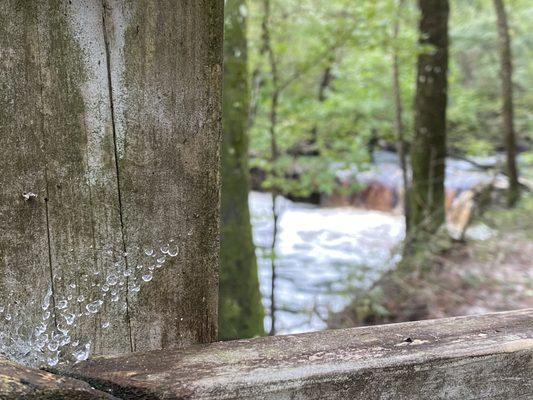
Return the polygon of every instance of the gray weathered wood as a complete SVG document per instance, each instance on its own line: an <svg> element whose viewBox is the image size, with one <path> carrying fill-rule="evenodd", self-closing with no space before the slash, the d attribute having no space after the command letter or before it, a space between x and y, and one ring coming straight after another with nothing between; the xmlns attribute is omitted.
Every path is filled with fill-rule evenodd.
<svg viewBox="0 0 533 400"><path fill-rule="evenodd" d="M53 292L49 330L56 324L71 330L72 340L91 341L95 353L120 353L135 349L151 349L211 341L216 337L219 159L223 0L174 1L156 0L131 1L125 0L55 0L28 2L9 0L0 3L0 170L0 305L22 314L8 322L0 312L0 332L7 334L22 323L29 336L42 320L41 303L49 287ZM168 257L163 268L156 269L153 280L145 283L141 278L155 262L143 253L148 247L157 250L168 242L181 248L178 257ZM102 311L87 316L86 305L95 300L103 300ZM76 325L66 326L65 315L78 314ZM28 190L38 195L27 201L22 196ZM130 276L123 275L128 267L136 272ZM65 309L57 305L65 299L69 303ZM110 275L112 284L105 286Z"/></svg>
<svg viewBox="0 0 533 400"><path fill-rule="evenodd" d="M60 399L79 400L119 400L112 396L90 387L90 385L85 382L70 378L62 377L43 371L27 368L5 360L0 359L0 399L5 400L56 400Z"/></svg>
<svg viewBox="0 0 533 400"><path fill-rule="evenodd" d="M130 264L146 263L136 246L156 249L172 240L179 248L179 256L167 261L154 277L153 286L158 288L130 294L132 343L135 350L184 345L197 342L208 342L216 338L217 322L217 274L219 189L218 160L220 134L223 10L223 0L137 1L134 8L128 0L107 1L106 28L109 51L121 198L124 232Z"/></svg>
<svg viewBox="0 0 533 400"><path fill-rule="evenodd" d="M56 304L72 296L66 309L56 309L55 317L58 325L67 326L64 316L70 313L83 313L87 303L103 299L102 311L89 318L83 315L71 329L73 337L85 342L91 340L94 351L99 353L124 352L129 349L129 331L122 305L126 296L126 287L112 288L120 292L121 302L104 301L111 296L101 290L107 276L117 270L115 263L123 260L123 248L119 213L111 112L108 85L105 47L102 22L103 8L102 3L91 0L77 0L72 2L54 1L39 2L38 14L39 50L43 123L42 132L44 139L43 155L46 165L47 181L46 190L51 263L52 267L54 299ZM102 329L103 322L110 320L112 324L109 334ZM80 304L75 299L82 294L86 298ZM77 288L71 289L73 283Z"/></svg>
<svg viewBox="0 0 533 400"><path fill-rule="evenodd" d="M212 344L174 351L159 351L115 357L102 357L74 366L67 374L83 379L100 388L112 389L113 394L123 399L289 399L293 400L344 399L364 400L377 399L533 399L533 309L481 316L461 317L295 335L273 337Z"/></svg>
<svg viewBox="0 0 533 400"><path fill-rule="evenodd" d="M46 177L43 151L42 120L40 110L40 72L38 54L39 41L36 27L37 9L36 2L28 3L27 7L17 8L18 0L0 1L0 280L0 339L4 336L8 337L21 326L28 327L19 333L26 338L30 336L36 323L41 320L40 303L50 284L50 267L48 255L46 208ZM33 310L30 314L21 313L18 304L25 304ZM38 197L29 197L27 202L22 195L28 192L34 193Z"/></svg>

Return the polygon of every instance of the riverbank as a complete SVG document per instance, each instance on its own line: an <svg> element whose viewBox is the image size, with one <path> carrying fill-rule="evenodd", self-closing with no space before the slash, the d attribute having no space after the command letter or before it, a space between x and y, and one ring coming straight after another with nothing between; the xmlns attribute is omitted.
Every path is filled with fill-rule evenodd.
<svg viewBox="0 0 533 400"><path fill-rule="evenodd" d="M350 305L340 312L331 314L328 323L329 328L333 328L434 318L462 315L468 315L533 307L533 204L533 197L529 193L515 209L493 208L474 220L464 243L451 242L445 249L427 259L426 264L431 266L430 272L425 274L415 273L401 277L391 272L387 273L374 285L372 290L354 292Z"/></svg>

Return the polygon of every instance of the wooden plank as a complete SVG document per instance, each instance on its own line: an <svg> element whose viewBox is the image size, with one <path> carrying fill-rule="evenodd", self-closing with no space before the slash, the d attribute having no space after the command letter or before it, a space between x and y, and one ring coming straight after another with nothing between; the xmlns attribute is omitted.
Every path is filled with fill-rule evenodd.
<svg viewBox="0 0 533 400"><path fill-rule="evenodd" d="M18 400L22 399L29 400L58 399L97 400L119 400L110 395L92 388L85 382L63 377L57 376L44 371L27 368L5 360L0 359L0 398L3 400Z"/></svg>
<svg viewBox="0 0 533 400"><path fill-rule="evenodd" d="M129 328L126 309L127 287L123 273L125 266L119 207L110 99L105 47L102 3L90 0L40 2L39 15L40 59L42 80L44 149L47 166L47 198L51 259L54 278L53 288L56 307L57 325L70 330L72 341L79 341L81 346L90 342L95 353L122 353L130 350ZM102 300L99 312L91 313L86 306ZM106 282L108 276L119 276L119 282L110 286ZM73 314L77 316L72 326L66 322Z"/></svg>
<svg viewBox="0 0 533 400"><path fill-rule="evenodd" d="M194 346L183 350L150 352L119 357L103 357L79 364L64 373L82 379L101 389L109 389L115 395L124 399L241 399L294 399L298 400L339 399L369 400L376 399L528 399L533 397L533 309L479 316L462 317L293 335L253 339Z"/></svg>
<svg viewBox="0 0 533 400"><path fill-rule="evenodd" d="M9 304L8 311L0 314L0 331L5 335L22 325L27 340L40 328L44 312L44 349L59 327L83 348L90 341L93 353L121 353L134 349L149 349L212 341L216 336L219 160L223 0L179 1L130 1L54 0L30 3L12 0L1 3L0 74L1 194L0 215L0 307ZM166 243L170 245L163 268L150 272ZM49 288L53 293L46 311L40 306ZM19 314L4 328L7 312ZM38 195L25 202L22 194L28 190ZM155 249L154 258L144 255L147 248Z"/></svg>
<svg viewBox="0 0 533 400"><path fill-rule="evenodd" d="M9 343L12 336L29 339L33 333L33 328L42 321L41 303L51 283L48 250L46 212L46 191L45 166L42 148L43 140L41 131L39 62L38 58L37 13L36 2L29 2L22 8L17 0L0 1L0 278L0 348L3 342ZM31 193L36 195L25 200L22 193Z"/></svg>
<svg viewBox="0 0 533 400"><path fill-rule="evenodd" d="M134 350L182 346L190 343L209 342L216 338L217 322L217 279L219 179L218 175L221 103L223 4L221 0L145 1L107 0L106 26L109 48L116 144L119 161L121 202L129 262L134 266L142 265L141 273L131 280L130 287L142 286L141 292L130 291L132 337ZM150 271L149 267L157 264L155 260L162 255L160 249L167 244L180 249L177 257L167 257L163 267ZM140 276L153 277L151 282L144 284ZM154 249L154 257L147 257L143 251Z"/></svg>

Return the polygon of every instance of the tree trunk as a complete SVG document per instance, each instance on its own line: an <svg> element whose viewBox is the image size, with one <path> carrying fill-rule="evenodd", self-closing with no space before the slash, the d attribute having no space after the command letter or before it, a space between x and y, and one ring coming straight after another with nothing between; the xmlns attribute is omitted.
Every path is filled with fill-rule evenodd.
<svg viewBox="0 0 533 400"><path fill-rule="evenodd" d="M519 189L518 171L516 163L516 141L514 127L513 93L512 72L512 59L511 40L509 32L507 16L503 0L494 0L494 6L496 11L497 17L501 68L500 72L501 80L502 110L503 126L507 156L507 173L509 181L509 186L507 199L509 206L513 206L520 197Z"/></svg>
<svg viewBox="0 0 533 400"><path fill-rule="evenodd" d="M178 1L80 0L29 1L8 0L0 2L0 85L3 94L0 98L0 283L0 332L35 342L37 328L44 328L47 336L61 328L68 331L72 342L90 343L95 353L111 353L179 346L216 340L217 322L218 207L219 185L218 175L221 103L223 0Z"/></svg>
<svg viewBox="0 0 533 400"><path fill-rule="evenodd" d="M277 139L278 106L281 89L278 72L277 60L271 42L270 28L271 6L270 0L263 0L264 13L262 24L262 37L263 43L261 52L266 55L270 69L272 85L272 91L270 95L269 127L270 141L270 151L271 172L273 183L271 188L272 204L273 231L270 256L271 260L271 300L270 309L271 325L269 333L271 336L276 334L276 292L275 294L277 276L276 265L276 246L278 231L278 226L279 216L277 206L277 197L279 193L277 164L279 156L279 151Z"/></svg>
<svg viewBox="0 0 533 400"><path fill-rule="evenodd" d="M248 122L249 101L246 26L247 16L242 11L246 4L246 0L227 0L226 5L224 76L222 161L221 230L219 318L219 335L222 340L254 337L264 333L263 322L264 312L259 288L257 263L252 235L248 202L249 183L247 126Z"/></svg>
<svg viewBox="0 0 533 400"><path fill-rule="evenodd" d="M400 26L400 14L405 0L399 0L397 8L397 14L393 29L393 35L392 76L393 95L395 108L394 129L397 141L397 148L400 165L402 172L402 177L404 193L404 212L406 231L409 232L409 227L410 217L409 212L410 208L409 199L409 185L405 143L403 121L403 111L401 95L399 57L398 52L397 41L399 36Z"/></svg>
<svg viewBox="0 0 533 400"><path fill-rule="evenodd" d="M334 54L329 57L327 66L324 69L320 81L317 95L317 99L319 103L324 103L327 99L327 92L331 85L334 79L333 71L332 71L335 60ZM320 152L318 140L318 128L315 124L311 131L311 137L309 143L305 143L307 148L304 148L303 155L312 156L320 156Z"/></svg>
<svg viewBox="0 0 533 400"><path fill-rule="evenodd" d="M411 149L412 179L410 222L410 229L407 247L413 249L417 242L423 244L428 235L434 234L445 221L444 192L446 145L447 70L448 66L448 26L449 6L447 0L419 0L421 14L419 43L426 48L418 57L417 74L417 86L414 109L415 128L414 137Z"/></svg>

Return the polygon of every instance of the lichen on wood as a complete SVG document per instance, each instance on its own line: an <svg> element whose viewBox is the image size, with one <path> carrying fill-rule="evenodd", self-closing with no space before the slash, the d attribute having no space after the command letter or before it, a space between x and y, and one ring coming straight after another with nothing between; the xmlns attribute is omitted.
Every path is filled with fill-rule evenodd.
<svg viewBox="0 0 533 400"><path fill-rule="evenodd" d="M533 397L533 328L532 323L533 309L478 316L460 317L377 326L243 340L195 346L181 350L149 352L118 357L103 357L79 364L64 373L87 381L100 389L111 389L116 396L124 398L228 400L281 399L315 400L324 399L432 399L461 400L486 398L495 399L525 399Z"/></svg>
<svg viewBox="0 0 533 400"><path fill-rule="evenodd" d="M0 328L8 337L12 331L29 339L43 319L42 300L51 289L50 317L44 319L50 327L65 325L64 309L57 304L68 304L69 312L82 317L69 329L73 340L91 341L94 353L122 353L132 350L177 347L196 342L208 342L216 339L219 177L218 173L221 111L223 0L178 1L78 0L23 1L9 0L0 3L0 138L0 273L0 304L8 312L0 317ZM143 246L158 247L173 239L180 245L179 255L168 260L150 286L135 294L127 278L121 276L127 267L137 267ZM112 290L117 301L103 301L101 312L85 316L88 303L108 295L103 287L110 273L122 277ZM2 317L10 312L11 322ZM37 195L26 199L25 192ZM81 294L85 300L75 301Z"/></svg>

